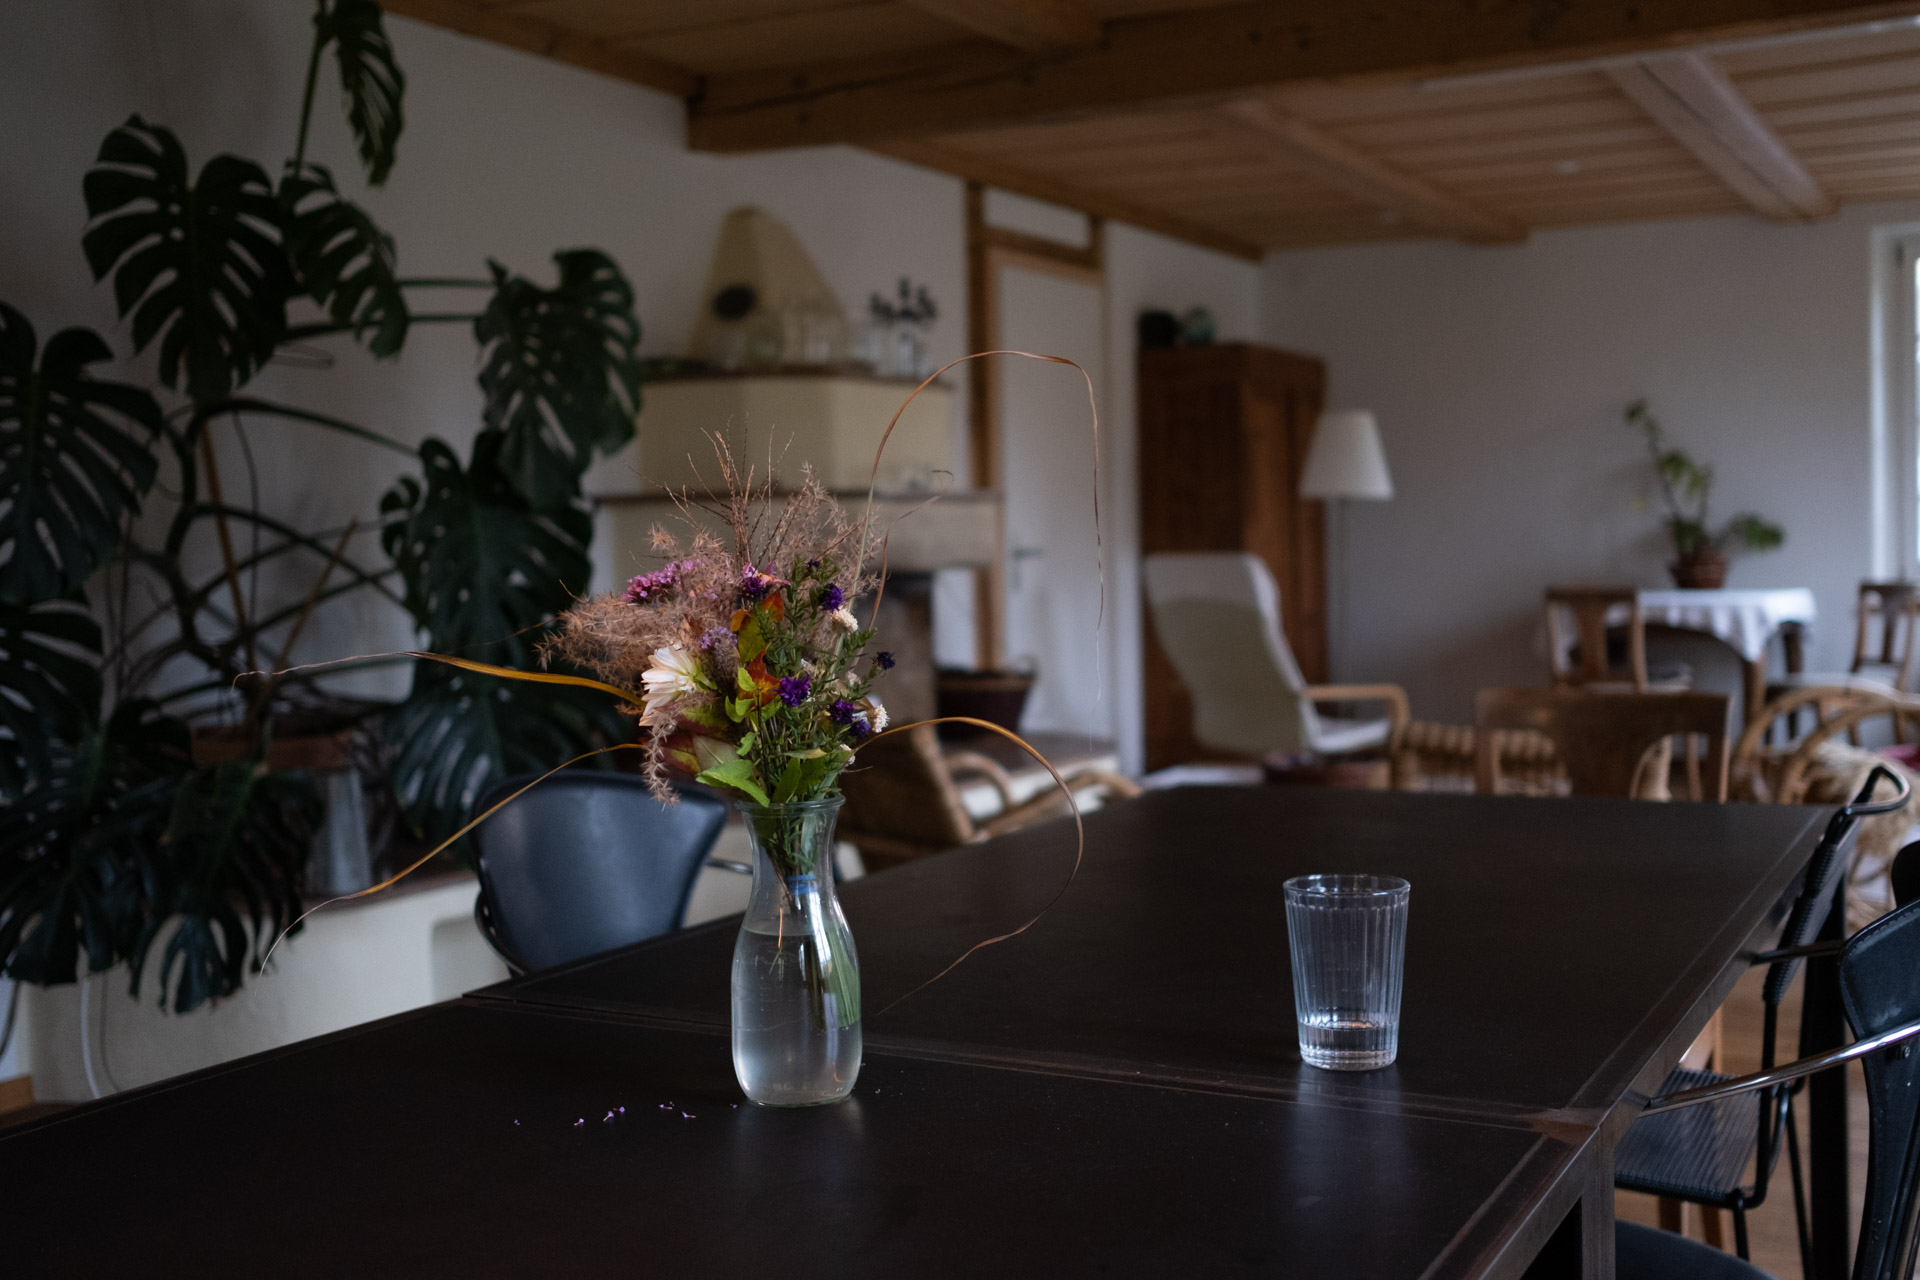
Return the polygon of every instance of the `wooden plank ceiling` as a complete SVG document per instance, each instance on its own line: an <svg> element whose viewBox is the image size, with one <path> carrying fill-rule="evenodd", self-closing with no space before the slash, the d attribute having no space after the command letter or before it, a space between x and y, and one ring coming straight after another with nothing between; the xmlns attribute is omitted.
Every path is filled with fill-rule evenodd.
<svg viewBox="0 0 1920 1280"><path fill-rule="evenodd" d="M1850 203L1920 196L1920 4L1861 4L1846 0L1275 0L1252 4L1201 0L387 0L389 10L639 82L686 99L690 145L720 152L845 142L1255 259L1267 249L1438 236L1497 243L1520 240L1534 227L1736 212L1787 221L1821 218Z"/></svg>

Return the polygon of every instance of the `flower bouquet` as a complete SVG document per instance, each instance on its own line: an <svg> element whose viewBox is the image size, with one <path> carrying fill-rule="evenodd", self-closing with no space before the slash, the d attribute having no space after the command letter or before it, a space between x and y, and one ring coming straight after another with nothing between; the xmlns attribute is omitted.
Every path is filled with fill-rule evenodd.
<svg viewBox="0 0 1920 1280"><path fill-rule="evenodd" d="M839 777L861 742L886 727L886 710L871 694L875 679L894 664L889 653L865 654L874 633L851 612L854 599L881 586L877 576L864 576L869 550L863 524L851 521L809 473L799 490L782 498L740 473L724 441L715 442L727 495L721 507L704 506L733 532L732 546L698 527L687 539L656 528L652 541L665 566L632 578L623 594L588 599L567 612L542 650L618 688L638 692L639 719L646 731L646 774L661 797L670 801L675 771L735 797L748 825L755 853L754 890L735 950L732 1027L736 1070L750 1099L788 1104L835 1100L851 1089L860 1058L860 993L857 960L833 887L832 840ZM698 504L683 492L679 500L691 520Z"/></svg>

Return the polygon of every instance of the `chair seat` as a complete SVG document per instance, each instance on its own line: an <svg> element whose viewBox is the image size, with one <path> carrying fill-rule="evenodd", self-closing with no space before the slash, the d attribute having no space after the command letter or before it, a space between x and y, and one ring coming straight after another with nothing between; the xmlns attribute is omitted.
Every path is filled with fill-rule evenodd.
<svg viewBox="0 0 1920 1280"><path fill-rule="evenodd" d="M1640 1117L1631 1127L1616 1150L1615 1185L1628 1190L1706 1203L1727 1201L1740 1189L1746 1168L1757 1146L1760 1092ZM1732 1076L1680 1067L1669 1074L1659 1092L1663 1095L1722 1082Z"/></svg>
<svg viewBox="0 0 1920 1280"><path fill-rule="evenodd" d="M1888 697L1899 697L1899 691L1887 680L1868 673L1796 673L1776 676L1769 680L1767 687L1769 697L1801 688L1818 687L1833 687L1872 693Z"/></svg>
<svg viewBox="0 0 1920 1280"><path fill-rule="evenodd" d="M1771 1280L1768 1274L1734 1255L1676 1234L1632 1223L1615 1222L1616 1248L1615 1273L1619 1280Z"/></svg>
<svg viewBox="0 0 1920 1280"><path fill-rule="evenodd" d="M1347 754L1386 745L1391 731L1391 721L1387 719L1367 720L1355 720L1323 716L1318 718L1318 730L1308 745L1313 751L1327 755Z"/></svg>

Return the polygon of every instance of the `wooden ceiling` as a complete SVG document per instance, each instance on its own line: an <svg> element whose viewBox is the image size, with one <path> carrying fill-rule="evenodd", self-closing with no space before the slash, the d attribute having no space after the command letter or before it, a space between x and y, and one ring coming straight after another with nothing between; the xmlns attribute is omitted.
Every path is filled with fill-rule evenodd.
<svg viewBox="0 0 1920 1280"><path fill-rule="evenodd" d="M985 183L1115 218L1253 259L1269 249L1443 235L1481 242L1516 242L1536 227L1743 211L1790 222L1827 216L1846 203L1920 196L1920 4L1862 4L1846 0L1128 0L387 0L388 10L649 85L687 100L689 145L720 152L848 142Z"/></svg>

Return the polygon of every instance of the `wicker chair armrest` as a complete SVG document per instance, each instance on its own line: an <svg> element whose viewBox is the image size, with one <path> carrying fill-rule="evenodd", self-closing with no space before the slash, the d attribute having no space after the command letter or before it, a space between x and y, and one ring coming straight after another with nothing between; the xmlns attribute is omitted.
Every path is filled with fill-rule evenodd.
<svg viewBox="0 0 1920 1280"><path fill-rule="evenodd" d="M1001 764L980 752L964 749L942 749L942 759L950 776L957 777L963 774L975 774L985 777L998 793L1002 810L1011 810L1014 806L1012 776Z"/></svg>

